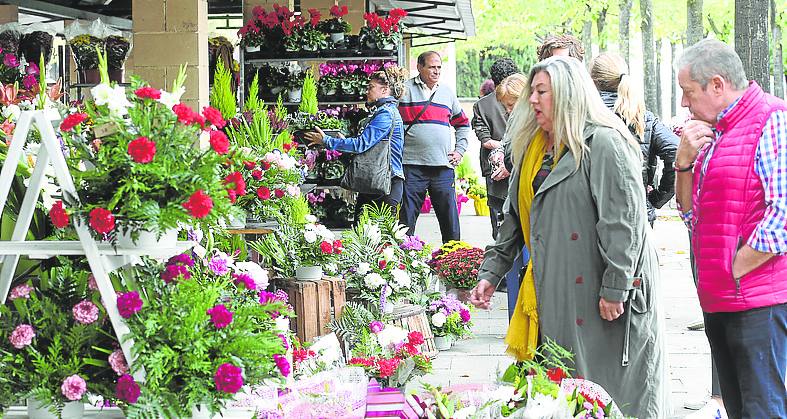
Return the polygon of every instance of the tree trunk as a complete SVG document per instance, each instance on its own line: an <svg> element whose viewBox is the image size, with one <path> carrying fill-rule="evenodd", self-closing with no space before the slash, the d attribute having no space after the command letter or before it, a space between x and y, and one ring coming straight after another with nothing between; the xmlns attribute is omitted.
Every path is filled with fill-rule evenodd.
<svg viewBox="0 0 787 419"><path fill-rule="evenodd" d="M585 50L584 59L584 63L588 64L593 55L592 48L592 25L593 23L591 19L591 7L589 3L586 3L586 11L587 15L584 22L582 32L582 43Z"/></svg>
<svg viewBox="0 0 787 419"><path fill-rule="evenodd" d="M770 18L773 40L773 66L774 70L773 79L773 94L781 98L785 98L784 73L783 50L781 28L776 23L776 7L775 0L770 0Z"/></svg>
<svg viewBox="0 0 787 419"><path fill-rule="evenodd" d="M599 44L599 52L603 52L606 51L607 43L606 36L604 32L605 27L606 23L606 19L608 8L606 5L599 13L596 23L597 23L597 27Z"/></svg>
<svg viewBox="0 0 787 419"><path fill-rule="evenodd" d="M655 55L655 50L652 0L640 0L640 4L642 19L642 35L644 86L646 109L653 111L657 110L656 99L656 85L655 81L656 73L654 61Z"/></svg>
<svg viewBox="0 0 787 419"><path fill-rule="evenodd" d="M656 42L656 55L655 53L656 60L655 73L656 95L656 106L653 111L659 118L663 118L662 108L663 96L662 92L661 73L661 60L662 40L658 39Z"/></svg>
<svg viewBox="0 0 787 419"><path fill-rule="evenodd" d="M677 72L676 65L677 67L676 52L676 41L671 41L671 83L671 102L670 106L671 110L670 117L673 118L677 115Z"/></svg>
<svg viewBox="0 0 787 419"><path fill-rule="evenodd" d="M703 13L703 0L687 0L687 19L686 46L690 46L698 42L704 38Z"/></svg>
<svg viewBox="0 0 787 419"><path fill-rule="evenodd" d="M619 25L619 48L622 55L628 64L630 60L629 37L629 28L631 9L633 4L633 0L620 0L619 3L620 10Z"/></svg>
<svg viewBox="0 0 787 419"><path fill-rule="evenodd" d="M735 0L735 19L734 28L735 50L743 62L743 67L748 79L756 81L765 91L770 91L769 58L768 19L762 12L769 9L769 0Z"/></svg>

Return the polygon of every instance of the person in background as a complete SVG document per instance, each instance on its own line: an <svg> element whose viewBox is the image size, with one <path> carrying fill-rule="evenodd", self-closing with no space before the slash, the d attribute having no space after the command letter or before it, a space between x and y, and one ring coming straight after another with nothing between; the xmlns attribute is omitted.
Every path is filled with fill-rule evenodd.
<svg viewBox="0 0 787 419"><path fill-rule="evenodd" d="M669 411L664 322L661 307L658 258L651 240L646 218L645 194L641 182L641 152L638 143L621 120L605 106L583 64L574 58L557 56L546 59L532 67L524 96L529 100L517 102L509 123L514 169L510 178L509 205L495 245L486 252L471 299L472 304L482 308L488 307L496 285L508 269L523 243L529 246L531 257L506 338L509 352L519 360L532 359L539 339L550 339L574 352L574 374L597 383L607 390L625 415L643 418L665 418Z"/></svg>
<svg viewBox="0 0 787 419"><path fill-rule="evenodd" d="M441 56L436 51L428 51L419 55L417 61L418 76L406 81L404 95L399 104L399 110L405 127L403 161L405 179L400 222L408 227L407 235L414 235L418 215L428 191L440 228L443 242L460 239L460 228L457 210L454 167L459 164L467 147L470 130L470 122L463 111L456 95L448 86L439 83L442 66ZM456 140L452 142L452 128L454 128Z"/></svg>
<svg viewBox="0 0 787 419"><path fill-rule="evenodd" d="M328 149L354 153L364 153L382 140L390 137L391 153L391 167L392 171L391 190L388 195L379 195L359 194L356 200L355 213L355 220L358 220L364 206L371 204L379 206L386 205L397 211L402 199L404 176L402 164L403 140L403 124L397 108L398 100L404 93L404 83L408 75L405 69L395 66L391 66L370 75L367 90L367 106L372 114L360 135L354 138L335 138L327 135L318 127L312 132L307 132L304 137L313 145L323 145Z"/></svg>
<svg viewBox="0 0 787 419"><path fill-rule="evenodd" d="M582 62L584 59L585 50L579 39L571 35L565 34L559 35L548 35L537 49L538 60L540 61L553 56L568 56L573 57Z"/></svg>
<svg viewBox="0 0 787 419"><path fill-rule="evenodd" d="M494 92L495 86L495 82L491 79L487 79L481 84L480 91L480 96L478 97L483 97L493 92Z"/></svg>
<svg viewBox="0 0 787 419"><path fill-rule="evenodd" d="M646 109L642 94L634 85L627 65L622 56L614 53L602 53L592 60L590 66L590 74L605 104L624 121L633 135L638 138L643 157L642 178L647 198L647 215L648 221L652 227L656 218L656 208L660 208L674 196L675 172L672 168L679 139L669 128L662 123L656 115ZM654 185L654 181L658 160L661 159L664 165L659 185Z"/></svg>
<svg viewBox="0 0 787 419"><path fill-rule="evenodd" d="M499 101L499 95L493 94L501 88L500 83L509 76L518 72L516 64L509 57L495 61L490 69L491 80L497 88L477 101L473 107L472 127L481 145L479 156L481 173L485 179L487 192L487 203L490 210L490 217L492 228L492 237L496 238L499 225L502 221L502 209L508 190L508 181L505 177L498 180L492 180L493 165L490 161L490 155L493 151L502 150L501 144L506 128L506 122L509 110ZM504 98L510 102L510 97ZM503 91L508 92L507 86Z"/></svg>
<svg viewBox="0 0 787 419"><path fill-rule="evenodd" d="M688 108L693 117L683 128L674 167L677 173L676 194L681 215L691 232L698 279L697 290L703 312L705 331L718 372L720 386L726 412L730 418L787 418L787 392L784 385L787 372L787 236L787 131L787 102L768 94L754 81L747 81L742 62L733 48L718 40L706 39L686 49L678 61L678 81L683 91L681 105Z"/></svg>

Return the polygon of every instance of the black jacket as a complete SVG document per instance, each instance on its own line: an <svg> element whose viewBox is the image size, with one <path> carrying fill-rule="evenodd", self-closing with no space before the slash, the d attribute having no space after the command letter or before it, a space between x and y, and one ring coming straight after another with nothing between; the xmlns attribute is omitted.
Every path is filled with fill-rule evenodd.
<svg viewBox="0 0 787 419"><path fill-rule="evenodd" d="M674 196L675 174L673 166L676 150L680 139L650 111L645 111L645 127L643 136L639 140L643 156L643 166L642 171L643 183L645 187L650 186L654 189L647 194L648 217L651 222L656 219L655 208L660 208ZM601 96L605 104L612 110L617 99L617 92L600 91ZM658 186L655 182L658 158L662 159L664 165ZM637 136L631 125L629 127L633 135Z"/></svg>

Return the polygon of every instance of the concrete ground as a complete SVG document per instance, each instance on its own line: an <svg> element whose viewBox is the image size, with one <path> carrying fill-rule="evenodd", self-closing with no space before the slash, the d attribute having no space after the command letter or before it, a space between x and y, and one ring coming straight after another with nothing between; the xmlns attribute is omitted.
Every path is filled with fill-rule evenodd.
<svg viewBox="0 0 787 419"><path fill-rule="evenodd" d="M668 361L674 418L681 418L694 411L683 408L685 402L703 400L710 392L710 351L704 332L687 330L686 325L702 317L690 269L687 231L674 210L666 210L661 213L655 225L654 236L660 259L663 300L666 316ZM496 293L491 310L477 311L474 318L474 338L457 342L451 350L442 352L434 362L434 372L424 377L427 382L444 386L468 383L492 382L498 374L512 362L512 358L504 354L505 348L503 341L508 324L505 293ZM463 240L482 248L491 242L491 228L488 217L473 216L472 206L466 206L460 219ZM416 233L434 247L439 246L441 241L438 225L434 213L419 216Z"/></svg>

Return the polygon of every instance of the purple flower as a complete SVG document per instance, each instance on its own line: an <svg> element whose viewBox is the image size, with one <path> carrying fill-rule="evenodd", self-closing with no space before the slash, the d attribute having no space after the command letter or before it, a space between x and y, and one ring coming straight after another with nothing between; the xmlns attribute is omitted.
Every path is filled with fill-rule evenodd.
<svg viewBox="0 0 787 419"><path fill-rule="evenodd" d="M118 380L116 387L116 391L115 396L119 399L132 404L136 403L141 393L139 385L134 381L133 377L127 374L123 374Z"/></svg>
<svg viewBox="0 0 787 419"><path fill-rule="evenodd" d="M35 75L29 74L24 76L23 81L23 85L25 89L30 90L34 88L38 83L38 81Z"/></svg>
<svg viewBox="0 0 787 419"><path fill-rule="evenodd" d="M259 292L259 300L260 304L269 304L276 301L276 297L274 293L267 291L263 290Z"/></svg>
<svg viewBox="0 0 787 419"><path fill-rule="evenodd" d="M217 305L207 311L207 314L211 316L211 321L217 329L221 329L227 326L232 322L234 313L230 311L223 305Z"/></svg>
<svg viewBox="0 0 787 419"><path fill-rule="evenodd" d="M25 70L25 74L30 75L37 76L40 74L40 70L38 65L36 63L32 62L30 64L29 62ZM2 52L1 48L0 52Z"/></svg>
<svg viewBox="0 0 787 419"><path fill-rule="evenodd" d="M228 258L222 255L217 255L212 257L208 264L209 269L216 275L220 276L228 273L229 271L228 262Z"/></svg>
<svg viewBox="0 0 787 419"><path fill-rule="evenodd" d="M33 290L33 287L27 284L22 284L13 288L8 296L9 300L14 300L19 298L23 298L30 299L30 294Z"/></svg>
<svg viewBox="0 0 787 419"><path fill-rule="evenodd" d="M384 325L382 322L378 321L374 320L376 321L372 321L369 325L370 331L375 334L379 333L380 332L384 329Z"/></svg>
<svg viewBox="0 0 787 419"><path fill-rule="evenodd" d="M460 316L463 323L467 323L471 320L471 316L469 310L465 309L460 309Z"/></svg>
<svg viewBox="0 0 787 419"><path fill-rule="evenodd" d="M31 344L32 343L32 339L36 336L34 328L30 325L26 324L20 324L13 330L9 337L9 340L12 346L17 349L21 349Z"/></svg>
<svg viewBox="0 0 787 419"><path fill-rule="evenodd" d="M108 356L108 361L112 369L116 374L120 375L127 374L129 371L128 366L122 351L118 349Z"/></svg>
<svg viewBox="0 0 787 419"><path fill-rule="evenodd" d="M134 314L141 310L143 303L137 291L132 291L125 293L120 293L117 298L117 304L120 315L125 318L130 318Z"/></svg>
<svg viewBox="0 0 787 419"><path fill-rule="evenodd" d="M5 66L9 67L14 68L18 67L19 63L19 62L16 56L12 54L8 53L6 54L5 54L3 62Z"/></svg>
<svg viewBox="0 0 787 419"><path fill-rule="evenodd" d="M233 394L240 390L243 385L242 369L229 363L221 364L214 375L214 382L217 390L223 392Z"/></svg>
<svg viewBox="0 0 787 419"><path fill-rule="evenodd" d="M88 388L84 379L78 375L73 375L66 378L63 382L61 386L61 391L63 395L69 400L74 401L80 400Z"/></svg>
<svg viewBox="0 0 787 419"><path fill-rule="evenodd" d="M186 266L180 265L168 265L165 269L161 274L161 278L166 282L164 283L169 283L180 277L184 279L190 279L191 275Z"/></svg>
<svg viewBox="0 0 787 419"><path fill-rule="evenodd" d="M72 310L73 315L76 321L79 323L87 325L91 324L98 320L99 314L99 310L97 306L88 300L83 300L74 306Z"/></svg>
<svg viewBox="0 0 787 419"><path fill-rule="evenodd" d="M183 253L172 257L168 260L168 264L175 264L184 265L190 267L194 267L194 262L190 255L186 254L187 253Z"/></svg>
<svg viewBox="0 0 787 419"><path fill-rule="evenodd" d="M232 276L234 279L236 285L243 285L246 289L251 290L256 290L256 284L253 279L249 274L244 272L245 273L235 274L233 272Z"/></svg>
<svg viewBox="0 0 787 419"><path fill-rule="evenodd" d="M404 250L409 250L420 251L423 249L424 243L416 234L412 236L406 236L405 240L400 244L400 248Z"/></svg>
<svg viewBox="0 0 787 419"><path fill-rule="evenodd" d="M290 346L288 341L285 335L281 334L278 334L278 335L282 341L283 346L284 350L285 351L289 350Z"/></svg>
<svg viewBox="0 0 787 419"><path fill-rule="evenodd" d="M283 303L288 303L289 298L287 293L285 291L280 289L281 290L277 290L274 294L275 294L276 301L277 300Z"/></svg>
<svg viewBox="0 0 787 419"><path fill-rule="evenodd" d="M290 375L291 369L289 361L283 356L279 354L274 354L273 357L277 367L279 370L282 376L286 377Z"/></svg>

